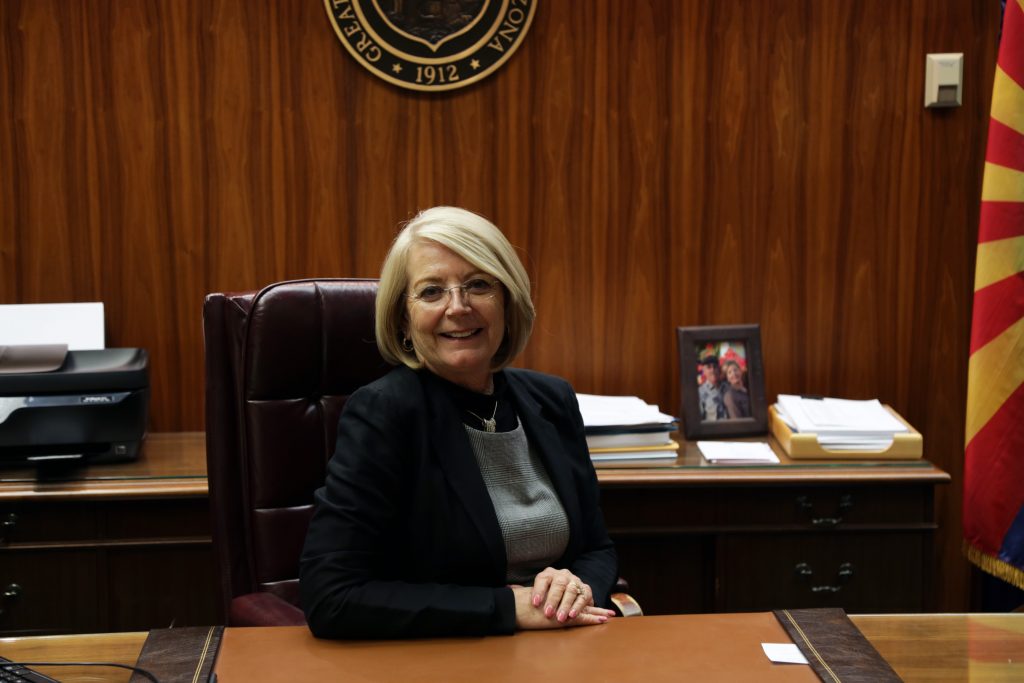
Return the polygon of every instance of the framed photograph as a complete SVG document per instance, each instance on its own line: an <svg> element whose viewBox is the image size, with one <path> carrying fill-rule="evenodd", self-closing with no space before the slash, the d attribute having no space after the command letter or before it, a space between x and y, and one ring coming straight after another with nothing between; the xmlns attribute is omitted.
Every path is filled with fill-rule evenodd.
<svg viewBox="0 0 1024 683"><path fill-rule="evenodd" d="M757 435L767 433L767 416L759 325L733 325L729 326L681 327L677 329L680 372L681 402L686 439Z"/></svg>

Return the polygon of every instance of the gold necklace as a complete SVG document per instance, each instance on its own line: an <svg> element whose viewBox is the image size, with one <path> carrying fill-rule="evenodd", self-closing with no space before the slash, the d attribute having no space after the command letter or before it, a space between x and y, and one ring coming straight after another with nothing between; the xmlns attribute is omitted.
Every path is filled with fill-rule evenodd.
<svg viewBox="0 0 1024 683"><path fill-rule="evenodd" d="M489 433L496 433L496 419L495 419L498 402L496 401L491 418L486 419L467 409L466 412L480 420L483 425L485 431Z"/></svg>

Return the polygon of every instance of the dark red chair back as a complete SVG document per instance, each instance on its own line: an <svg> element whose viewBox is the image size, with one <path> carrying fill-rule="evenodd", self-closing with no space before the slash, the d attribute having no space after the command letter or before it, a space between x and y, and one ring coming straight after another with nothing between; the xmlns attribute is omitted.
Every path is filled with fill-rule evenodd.
<svg viewBox="0 0 1024 683"><path fill-rule="evenodd" d="M363 279L314 279L276 283L256 292L207 295L204 306L207 455L213 538L228 625L302 622L298 606L298 561L312 511L312 494L324 482L326 463L333 453L338 419L349 394L390 370L377 351L374 335L374 305L378 281Z"/></svg>

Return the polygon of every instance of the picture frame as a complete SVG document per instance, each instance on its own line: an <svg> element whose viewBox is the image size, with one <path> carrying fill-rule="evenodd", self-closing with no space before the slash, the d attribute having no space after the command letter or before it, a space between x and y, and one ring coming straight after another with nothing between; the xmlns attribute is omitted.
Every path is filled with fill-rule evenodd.
<svg viewBox="0 0 1024 683"><path fill-rule="evenodd" d="M760 327L756 324L721 326L677 327L681 401L685 437L689 439L759 435L767 433L767 408L761 350Z"/></svg>

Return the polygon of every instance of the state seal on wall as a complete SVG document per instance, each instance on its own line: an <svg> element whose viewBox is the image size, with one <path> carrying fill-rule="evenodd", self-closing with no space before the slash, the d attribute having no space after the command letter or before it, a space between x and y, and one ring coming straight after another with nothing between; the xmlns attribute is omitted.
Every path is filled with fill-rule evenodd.
<svg viewBox="0 0 1024 683"><path fill-rule="evenodd" d="M456 89L479 81L492 73L508 60L522 42L532 22L538 0L324 0L328 15L339 39L352 56L364 67L378 77L404 88L423 91L440 91Z"/></svg>

